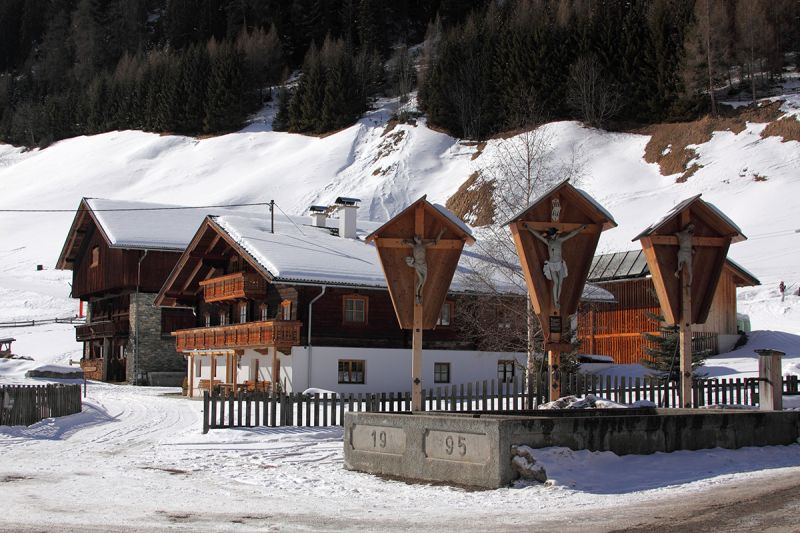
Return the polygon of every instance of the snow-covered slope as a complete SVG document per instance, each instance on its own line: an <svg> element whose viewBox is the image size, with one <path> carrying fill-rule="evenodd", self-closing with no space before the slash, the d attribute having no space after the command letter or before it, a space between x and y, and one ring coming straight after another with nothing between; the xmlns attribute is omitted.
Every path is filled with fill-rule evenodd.
<svg viewBox="0 0 800 533"><path fill-rule="evenodd" d="M25 151L0 144L0 209L75 209L83 196L197 205L274 201L287 214L303 214L311 204L329 204L340 194L363 199L359 217L378 221L387 219L424 193L433 202L444 203L491 155L495 142L489 142L480 156L474 158L477 148L428 128L423 117L414 125L389 122L395 103L383 101L382 106L345 130L320 138L271 131L268 119L257 120L240 132L208 139L158 135L135 131L114 132L62 141L44 150ZM555 155L566 159L578 155L585 171L581 185L616 217L619 227L604 233L598 253L637 248L630 239L681 200L698 193L728 214L750 239L731 248L730 256L761 279L763 287L745 290L740 293L741 311L751 313L752 327L800 333L800 300L794 297L781 304L776 287L782 278L793 292L800 283L800 226L796 213L800 210L800 142L760 137L764 124L748 124L743 133L717 132L710 141L693 147L702 166L686 183L676 183L675 176L661 176L658 165L646 163L643 157L648 135L613 133L587 128L573 121L544 125L552 135ZM0 322L18 319L45 318L75 314L78 305L69 298L69 274L52 271L74 213L0 213ZM800 97L792 96L783 107L789 112L800 107ZM36 272L36 264L46 265L44 270ZM16 331L2 330L1 337Z"/></svg>

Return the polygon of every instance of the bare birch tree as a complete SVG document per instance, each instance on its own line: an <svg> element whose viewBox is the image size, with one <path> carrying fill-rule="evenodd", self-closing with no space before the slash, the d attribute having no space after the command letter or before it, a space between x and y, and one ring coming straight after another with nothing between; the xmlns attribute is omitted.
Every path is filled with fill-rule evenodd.
<svg viewBox="0 0 800 533"><path fill-rule="evenodd" d="M567 97L567 103L574 110L579 113L585 122L595 127L601 127L618 113L623 105L619 92L613 83L607 79L600 67L598 58L593 53L579 57L569 68L569 83Z"/></svg>

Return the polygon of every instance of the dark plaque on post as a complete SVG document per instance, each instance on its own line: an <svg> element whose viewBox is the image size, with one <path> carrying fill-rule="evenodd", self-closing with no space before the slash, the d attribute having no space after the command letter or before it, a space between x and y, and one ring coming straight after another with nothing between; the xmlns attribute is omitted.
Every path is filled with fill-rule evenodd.
<svg viewBox="0 0 800 533"><path fill-rule="evenodd" d="M562 316L550 316L549 319L549 328L548 328L551 333L557 333L560 335L562 332Z"/></svg>

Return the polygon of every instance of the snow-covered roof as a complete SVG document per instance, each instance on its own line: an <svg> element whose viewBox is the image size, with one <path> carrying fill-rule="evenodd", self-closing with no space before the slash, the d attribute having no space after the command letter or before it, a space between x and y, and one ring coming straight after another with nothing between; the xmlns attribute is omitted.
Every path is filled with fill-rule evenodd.
<svg viewBox="0 0 800 533"><path fill-rule="evenodd" d="M226 209L200 208L194 209L176 205L133 201L87 198L86 202L112 248L137 249L149 249L183 251L191 240L204 218L210 214L226 212Z"/></svg>
<svg viewBox="0 0 800 533"><path fill-rule="evenodd" d="M262 216L227 215L211 217L218 227L223 231L246 252L273 278L273 282L325 284L372 288L386 288L386 281L375 245L361 239L378 223L358 221L359 239L346 239L333 235L328 229L309 226L300 226L284 220L276 220L274 234L270 230L269 220ZM475 260L489 262L493 260L471 251L462 255L450 290L457 292L470 292L471 285L468 281L475 273ZM614 301L613 295L601 288L587 285L584 291L584 298L593 300ZM512 283L496 280L499 291L509 294L520 293L520 288Z"/></svg>

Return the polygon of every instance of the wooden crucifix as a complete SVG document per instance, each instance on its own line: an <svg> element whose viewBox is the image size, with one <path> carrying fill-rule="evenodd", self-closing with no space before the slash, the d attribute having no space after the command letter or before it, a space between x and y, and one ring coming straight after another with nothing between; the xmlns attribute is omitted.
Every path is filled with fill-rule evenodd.
<svg viewBox="0 0 800 533"><path fill-rule="evenodd" d="M586 193L563 181L543 194L532 204L508 222L521 264L533 308L540 321L548 355L549 397L555 399L561 396L560 355L572 349L566 337L566 322L575 313L601 232L617 225L610 214ZM532 373L531 361L527 372Z"/></svg>
<svg viewBox="0 0 800 533"><path fill-rule="evenodd" d="M475 242L468 228L443 207L429 203L423 196L366 238L375 243L398 321L401 329L412 329L412 411L423 410L423 365L422 350L423 330L435 327L459 260L464 244L471 244Z"/></svg>
<svg viewBox="0 0 800 533"><path fill-rule="evenodd" d="M685 408L692 408L692 324L701 324L706 321L721 274L730 244L747 239L739 228L719 210L696 195L676 205L664 218L649 227L633 240L640 240L650 270L665 322L679 326L680 375L680 405Z"/></svg>

